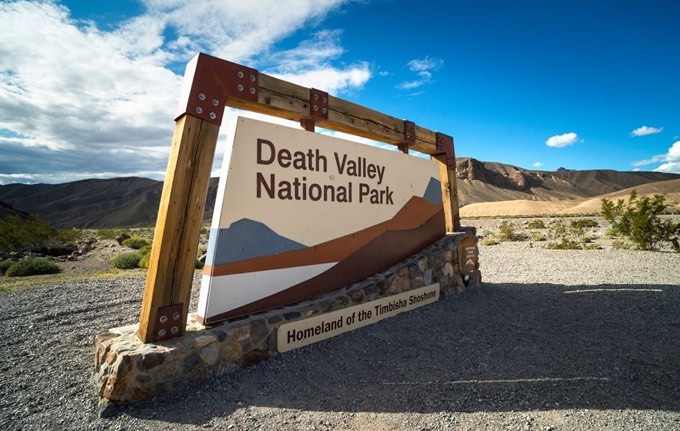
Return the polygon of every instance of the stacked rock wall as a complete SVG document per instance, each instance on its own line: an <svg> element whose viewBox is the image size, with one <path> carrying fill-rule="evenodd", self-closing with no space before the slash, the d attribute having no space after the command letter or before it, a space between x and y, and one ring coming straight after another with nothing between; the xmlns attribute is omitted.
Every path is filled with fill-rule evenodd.
<svg viewBox="0 0 680 431"><path fill-rule="evenodd" d="M442 298L448 298L467 289L460 272L458 246L465 237L476 239L474 228L464 228L459 232L450 234L413 257L379 274L331 293L288 306L251 315L244 319L204 327L190 317L185 335L164 342L144 344L136 337L136 325L110 330L96 337L95 378L102 414L113 404L143 399L176 391L193 381L224 375L277 354L277 330L282 324L337 310L436 283L440 284ZM481 273L477 267L469 276L469 285L481 284Z"/></svg>

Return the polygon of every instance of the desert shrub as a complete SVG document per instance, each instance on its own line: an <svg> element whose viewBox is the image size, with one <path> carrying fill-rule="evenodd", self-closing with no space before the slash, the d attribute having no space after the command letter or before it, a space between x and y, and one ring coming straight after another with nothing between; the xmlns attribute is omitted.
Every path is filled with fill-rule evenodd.
<svg viewBox="0 0 680 431"><path fill-rule="evenodd" d="M206 264L202 261L198 259L196 259L195 264L195 269L203 269L205 265Z"/></svg>
<svg viewBox="0 0 680 431"><path fill-rule="evenodd" d="M112 262L115 268L122 269L133 269L138 267L142 256L140 254L137 250L133 252L128 252L122 253L118 255L114 258Z"/></svg>
<svg viewBox="0 0 680 431"><path fill-rule="evenodd" d="M612 248L616 250L629 250L633 248L633 244L632 244L628 242L616 240L612 244Z"/></svg>
<svg viewBox="0 0 680 431"><path fill-rule="evenodd" d="M14 277L47 274L55 274L60 272L61 270L55 263L41 258L30 258L32 259L27 259L16 262L7 269L5 273L6 277Z"/></svg>
<svg viewBox="0 0 680 431"><path fill-rule="evenodd" d="M53 243L57 235L57 230L47 221L38 217L32 216L24 218L14 215L0 220L0 252L5 252L20 251L49 246Z"/></svg>
<svg viewBox="0 0 680 431"><path fill-rule="evenodd" d="M556 242L549 242L545 247L549 249L566 250L573 250L582 249L581 244L573 239L562 237L560 241Z"/></svg>
<svg viewBox="0 0 680 431"><path fill-rule="evenodd" d="M562 220L558 220L551 222L549 225L549 232L551 236L556 237L561 237L567 234L568 230L565 224Z"/></svg>
<svg viewBox="0 0 680 431"><path fill-rule="evenodd" d="M527 225L528 228L531 229L545 229L546 227L543 221L544 220L531 220Z"/></svg>
<svg viewBox="0 0 680 431"><path fill-rule="evenodd" d="M139 268L148 268L149 266L150 257L151 251L151 247L152 246L148 245L139 249L138 253L140 254L140 260L138 264Z"/></svg>
<svg viewBox="0 0 680 431"><path fill-rule="evenodd" d="M136 249L140 249L144 247L149 246L149 242L145 239L138 236L134 236L132 237L127 239L123 241L122 245L131 248Z"/></svg>
<svg viewBox="0 0 680 431"><path fill-rule="evenodd" d="M481 232L480 236L484 237L488 237L493 235L492 231L491 231L488 229L483 229Z"/></svg>
<svg viewBox="0 0 680 431"><path fill-rule="evenodd" d="M9 260L5 260L0 262L0 275L4 274L10 266L11 267L15 262L16 261Z"/></svg>
<svg viewBox="0 0 680 431"><path fill-rule="evenodd" d="M525 237L520 233L516 232L516 227L512 223L507 220L503 220L499 226L499 233L498 238L503 241L521 241Z"/></svg>
<svg viewBox="0 0 680 431"><path fill-rule="evenodd" d="M611 229L614 234L628 238L639 250L656 250L659 243L669 242L676 252L680 252L680 223L675 223L670 220L661 221L659 215L663 213L666 208L665 197L659 194L649 197L638 199L637 192L633 189L626 203L622 198L614 202L602 198L602 215L611 225Z"/></svg>
<svg viewBox="0 0 680 431"><path fill-rule="evenodd" d="M487 246L496 245L499 243L493 238L484 238L480 240L480 242L481 244Z"/></svg>
<svg viewBox="0 0 680 431"><path fill-rule="evenodd" d="M599 226L598 222L592 219L578 219L576 220L572 220L571 223L571 227L574 229L582 229L595 228L599 227Z"/></svg>
<svg viewBox="0 0 680 431"><path fill-rule="evenodd" d="M533 241L547 241L546 236L539 232L532 232L530 235L530 239Z"/></svg>
<svg viewBox="0 0 680 431"><path fill-rule="evenodd" d="M132 233L130 229L124 228L110 229L112 228L104 228L96 230L96 235L101 238L110 239L115 239L119 235L125 234L126 235L132 236Z"/></svg>

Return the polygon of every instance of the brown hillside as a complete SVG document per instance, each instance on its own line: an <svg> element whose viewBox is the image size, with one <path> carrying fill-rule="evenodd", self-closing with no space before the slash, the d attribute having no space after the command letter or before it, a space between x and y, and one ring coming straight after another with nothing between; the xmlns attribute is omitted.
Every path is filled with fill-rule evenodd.
<svg viewBox="0 0 680 431"><path fill-rule="evenodd" d="M528 170L505 164L490 162L483 162L469 158L458 158L457 163L457 171L460 205L464 206L475 203L516 200L539 201L555 201L584 199L648 183L680 178L680 175L654 172L623 172L608 170L589 170L585 171L561 170L553 172Z"/></svg>
<svg viewBox="0 0 680 431"><path fill-rule="evenodd" d="M575 200L551 201L513 200L475 203L461 208L461 217L493 216L534 216L550 214L591 214L598 213L601 209L601 199L605 198L611 200L626 199L634 188L637 192L639 197L657 194L663 194L670 211L680 211L680 179L676 179L640 185L591 198Z"/></svg>
<svg viewBox="0 0 680 431"><path fill-rule="evenodd" d="M23 213L34 214L48 220L59 227L75 227L86 228L154 226L162 188L162 182L144 178L128 177L102 180L96 179L60 184L13 184L0 186L0 201ZM524 201L576 201L575 205L588 198L660 181L680 179L680 175L651 172L621 172L605 170L574 171L570 170L559 170L555 172L525 170L514 166L491 162L482 162L469 158L459 158L457 162L459 198L464 211L472 211L469 205L483 202ZM206 204L205 218L209 220L212 215L218 180L212 177Z"/></svg>

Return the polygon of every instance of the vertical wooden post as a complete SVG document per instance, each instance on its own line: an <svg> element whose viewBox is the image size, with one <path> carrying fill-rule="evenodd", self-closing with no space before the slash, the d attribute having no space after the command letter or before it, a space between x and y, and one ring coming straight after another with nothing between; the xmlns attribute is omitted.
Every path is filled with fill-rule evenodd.
<svg viewBox="0 0 680 431"><path fill-rule="evenodd" d="M199 234L218 134L225 105L299 121L304 130L314 131L316 125L398 145L406 153L409 148L427 153L440 162L439 176L441 181L447 231L456 231L460 228L453 142L453 137L437 133L420 128L410 121L400 120L340 99L330 97L326 92L312 88L308 89L259 73L257 70L199 53L187 65L184 82L178 106L178 116L159 210L140 316L138 335L143 342L157 341L183 334L185 330Z"/></svg>
<svg viewBox="0 0 680 431"><path fill-rule="evenodd" d="M442 153L431 155L431 159L439 161L439 175L442 192L442 199L445 215L445 226L447 232L456 232L460 227L460 222L458 198L456 175L456 165L453 138L440 133L436 133L436 149Z"/></svg>
<svg viewBox="0 0 680 431"><path fill-rule="evenodd" d="M202 221L213 159L220 126L187 114L177 119L157 220L140 316L138 336L145 343L183 334L185 330L199 236ZM175 306L174 310L181 310L179 317L168 327L166 320L172 320L172 313L164 318L159 317L159 309Z"/></svg>

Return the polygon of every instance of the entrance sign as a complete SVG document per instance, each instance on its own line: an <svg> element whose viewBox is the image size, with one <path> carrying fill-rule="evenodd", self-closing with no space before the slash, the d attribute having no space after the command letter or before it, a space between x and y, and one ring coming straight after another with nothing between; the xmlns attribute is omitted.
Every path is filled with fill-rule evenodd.
<svg viewBox="0 0 680 431"><path fill-rule="evenodd" d="M456 161L453 137L331 95L319 89L305 87L262 73L255 69L200 53L187 64L179 100L172 141L141 306L137 335L145 343L181 336L186 330L195 261L214 153L225 108L230 107L297 121L306 131L313 132L319 127L363 137L396 146L401 152L415 151L429 155L437 166L446 232L456 232L460 226L455 166ZM385 166L384 177L389 176L389 166L375 161L359 161L348 156L343 172L355 172L355 179L368 179L364 186L354 183L352 203L362 194L362 200L397 204L396 193L374 180L380 175L379 166ZM261 195L286 197L293 193L304 196L305 175L295 183L282 183L263 172L260 181ZM346 204L350 202L349 189L343 191L338 183L331 189L309 182L306 191L314 198ZM294 168L302 169L302 156L277 151L274 161L281 166L291 163ZM312 162L325 163L313 153L301 174L314 172ZM177 331L168 331L164 326L168 315L178 322ZM278 140L263 138L278 148ZM331 158L325 158L329 165L335 161ZM301 247L309 247L309 243L300 242ZM383 249L391 250L390 244L385 244Z"/></svg>
<svg viewBox="0 0 680 431"><path fill-rule="evenodd" d="M440 284L431 285L343 309L282 325L277 329L277 348L280 353L330 338L334 336L372 324L384 319L437 301L440 294Z"/></svg>
<svg viewBox="0 0 680 431"><path fill-rule="evenodd" d="M209 323L293 303L332 291L382 271L415 253L445 235L442 189L437 162L306 131L239 117L234 122L229 134L231 141L225 153L211 230L197 314L201 323Z"/></svg>

